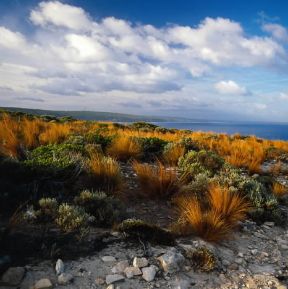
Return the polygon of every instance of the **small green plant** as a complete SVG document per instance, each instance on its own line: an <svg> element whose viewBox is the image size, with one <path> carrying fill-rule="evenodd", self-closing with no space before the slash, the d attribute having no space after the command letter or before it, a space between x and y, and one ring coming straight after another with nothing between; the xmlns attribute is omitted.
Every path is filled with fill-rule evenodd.
<svg viewBox="0 0 288 289"><path fill-rule="evenodd" d="M57 214L57 217L55 221L62 231L66 233L70 233L72 232L79 231L87 229L88 225L91 220L91 216L85 212L83 208L67 204L68 203L64 203L59 206Z"/></svg>
<svg viewBox="0 0 288 289"><path fill-rule="evenodd" d="M113 137L114 136L107 136L96 131L97 132L92 132L86 135L85 138L88 143L100 145L102 149L103 150L104 150L112 143Z"/></svg>
<svg viewBox="0 0 288 289"><path fill-rule="evenodd" d="M191 263L192 267L198 270L205 272L210 272L214 270L216 266L216 259L214 255L210 250L205 247L201 247L194 250L189 250L185 252L186 257Z"/></svg>
<svg viewBox="0 0 288 289"><path fill-rule="evenodd" d="M80 195L75 197L74 202L79 206L83 207L87 213L95 217L94 220L94 224L100 226L110 226L120 222L124 219L126 215L124 206L119 200L107 195L106 193L100 191L92 192L88 190L85 190L80 193Z"/></svg>
<svg viewBox="0 0 288 289"><path fill-rule="evenodd" d="M117 226L114 228L118 231L122 233L127 236L134 238L143 240L158 244L169 245L173 245L175 242L174 236L170 231L166 230L163 229L158 226L151 224L148 223L142 220L136 219L129 219L125 220Z"/></svg>
<svg viewBox="0 0 288 289"><path fill-rule="evenodd" d="M187 154L179 159L179 163L178 163L180 171L183 173L189 174L192 179L198 174L202 174L205 173L210 175L211 176L215 175L222 167L224 165L224 161L220 156L215 153L211 151L200 150L199 152L193 151L188 152Z"/></svg>
<svg viewBox="0 0 288 289"><path fill-rule="evenodd" d="M159 157L162 153L165 146L168 142L163 140L156 137L150 137L148 138L138 138L137 140L139 143L142 149L142 159L148 160L153 159L156 157Z"/></svg>

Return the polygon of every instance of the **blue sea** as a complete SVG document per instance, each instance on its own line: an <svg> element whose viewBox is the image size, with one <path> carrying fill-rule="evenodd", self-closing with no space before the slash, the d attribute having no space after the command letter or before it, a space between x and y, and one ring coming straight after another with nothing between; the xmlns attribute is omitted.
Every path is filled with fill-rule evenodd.
<svg viewBox="0 0 288 289"><path fill-rule="evenodd" d="M193 122L153 122L160 126L168 128L185 129L195 131L207 131L211 132L233 134L238 133L242 135L254 135L260 138L275 140L288 140L288 123L256 123L218 122L206 122L197 121Z"/></svg>

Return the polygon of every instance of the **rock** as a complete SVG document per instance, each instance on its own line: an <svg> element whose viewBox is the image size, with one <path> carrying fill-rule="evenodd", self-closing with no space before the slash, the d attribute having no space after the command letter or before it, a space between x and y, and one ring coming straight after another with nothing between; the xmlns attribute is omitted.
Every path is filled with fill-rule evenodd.
<svg viewBox="0 0 288 289"><path fill-rule="evenodd" d="M186 280L177 278L172 284L171 288L174 289L187 289L191 288L190 286L190 282L189 282Z"/></svg>
<svg viewBox="0 0 288 289"><path fill-rule="evenodd" d="M112 273L123 273L126 268L129 267L129 262L126 260L124 260L119 262L111 269Z"/></svg>
<svg viewBox="0 0 288 289"><path fill-rule="evenodd" d="M74 279L72 274L68 273L63 273L59 275L58 278L58 283L61 285L66 285L72 282L73 280Z"/></svg>
<svg viewBox="0 0 288 289"><path fill-rule="evenodd" d="M129 266L131 267L126 267L124 271L125 274L128 279L133 278L131 277L142 275L142 271L137 267Z"/></svg>
<svg viewBox="0 0 288 289"><path fill-rule="evenodd" d="M106 278L106 284L108 285L116 282L119 281L125 280L124 276L119 274L115 274L111 275L107 275Z"/></svg>
<svg viewBox="0 0 288 289"><path fill-rule="evenodd" d="M112 284L111 284L105 289L114 289L116 287Z"/></svg>
<svg viewBox="0 0 288 289"><path fill-rule="evenodd" d="M50 280L46 278L42 279L41 279L37 282L36 283L34 286L34 289L49 289L53 287L53 286Z"/></svg>
<svg viewBox="0 0 288 289"><path fill-rule="evenodd" d="M116 262L116 258L112 256L104 256L100 258L102 259L101 260L104 262Z"/></svg>
<svg viewBox="0 0 288 289"><path fill-rule="evenodd" d="M160 262L161 266L165 272L173 273L179 271L183 266L185 260L184 256L175 249L172 249L168 251L163 255L157 258Z"/></svg>
<svg viewBox="0 0 288 289"><path fill-rule="evenodd" d="M142 276L145 281L149 282L153 281L157 272L157 267L153 265L151 265L151 266L143 268L142 269L142 274L143 274Z"/></svg>
<svg viewBox="0 0 288 289"><path fill-rule="evenodd" d="M146 258L142 258L136 257L133 260L133 266L136 267L140 268L147 267L149 262L148 261Z"/></svg>
<svg viewBox="0 0 288 289"><path fill-rule="evenodd" d="M63 273L64 273L64 264L62 260L60 259L58 259L55 266L55 270L57 275L59 275Z"/></svg>
<svg viewBox="0 0 288 289"><path fill-rule="evenodd" d="M95 279L95 283L98 285L102 285L106 282L105 281L103 278L99 278L99 277Z"/></svg>
<svg viewBox="0 0 288 289"><path fill-rule="evenodd" d="M258 252L258 250L256 249L252 249L251 252L252 255L256 255Z"/></svg>
<svg viewBox="0 0 288 289"><path fill-rule="evenodd" d="M243 263L243 259L241 258L236 258L235 261L236 264L241 265Z"/></svg>
<svg viewBox="0 0 288 289"><path fill-rule="evenodd" d="M4 284L8 285L15 286L21 283L22 279L24 278L25 272L26 271L24 267L11 267L4 273L1 280Z"/></svg>

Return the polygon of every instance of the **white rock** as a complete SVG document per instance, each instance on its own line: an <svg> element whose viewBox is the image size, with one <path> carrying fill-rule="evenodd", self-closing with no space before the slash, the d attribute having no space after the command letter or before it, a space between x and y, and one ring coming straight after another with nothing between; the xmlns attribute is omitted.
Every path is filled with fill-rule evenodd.
<svg viewBox="0 0 288 289"><path fill-rule="evenodd" d="M102 259L101 260L104 262L116 262L116 258L112 256L104 256L100 258Z"/></svg>
<svg viewBox="0 0 288 289"><path fill-rule="evenodd" d="M130 267L125 268L124 272L127 278L129 279L135 277L133 276L137 276L142 275L142 271L137 267L130 266Z"/></svg>
<svg viewBox="0 0 288 289"><path fill-rule="evenodd" d="M107 275L106 278L106 284L108 285L116 282L119 281L125 280L124 276L119 274L115 274L111 275Z"/></svg>
<svg viewBox="0 0 288 289"><path fill-rule="evenodd" d="M49 289L53 287L53 286L50 280L46 278L42 279L41 279L34 285L34 289Z"/></svg>
<svg viewBox="0 0 288 289"><path fill-rule="evenodd" d="M13 286L20 284L25 274L25 268L23 267L11 267L4 273L0 282L0 283L2 282L5 284Z"/></svg>
<svg viewBox="0 0 288 289"><path fill-rule="evenodd" d="M61 285L65 285L71 283L73 280L73 275L69 273L63 273L59 275L58 278L58 283Z"/></svg>
<svg viewBox="0 0 288 289"><path fill-rule="evenodd" d="M57 275L59 275L65 272L63 271L65 270L63 261L60 259L58 259L55 266L55 270Z"/></svg>
<svg viewBox="0 0 288 289"><path fill-rule="evenodd" d="M256 255L258 252L258 250L256 249L252 249L251 252L252 255Z"/></svg>
<svg viewBox="0 0 288 289"><path fill-rule="evenodd" d="M173 248L165 253L165 254L157 258L159 260L162 267L165 272L173 273L179 271L180 271L184 264L185 259L183 255L175 249Z"/></svg>
<svg viewBox="0 0 288 289"><path fill-rule="evenodd" d="M112 273L123 273L126 268L129 267L129 262L126 260L124 260L119 262L111 269Z"/></svg>
<svg viewBox="0 0 288 289"><path fill-rule="evenodd" d="M140 268L147 267L149 263L147 259L146 258L142 258L136 257L133 260L133 266L136 267Z"/></svg>
<svg viewBox="0 0 288 289"><path fill-rule="evenodd" d="M157 267L153 265L151 265L151 266L143 268L142 267L142 271L143 275L142 276L145 281L149 282L153 281L157 272Z"/></svg>
<svg viewBox="0 0 288 289"><path fill-rule="evenodd" d="M111 284L105 289L114 289L116 287L112 284Z"/></svg>

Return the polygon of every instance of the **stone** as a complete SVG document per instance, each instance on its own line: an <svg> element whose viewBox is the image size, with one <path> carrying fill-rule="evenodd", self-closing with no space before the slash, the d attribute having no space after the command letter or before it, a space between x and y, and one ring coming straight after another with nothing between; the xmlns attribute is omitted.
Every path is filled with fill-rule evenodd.
<svg viewBox="0 0 288 289"><path fill-rule="evenodd" d="M114 284L110 284L106 289L115 289L115 288Z"/></svg>
<svg viewBox="0 0 288 289"><path fill-rule="evenodd" d="M36 283L34 286L34 289L49 289L53 287L53 286L50 280L46 278L42 278L44 279L41 279L37 282Z"/></svg>
<svg viewBox="0 0 288 289"><path fill-rule="evenodd" d="M5 284L13 286L15 286L21 283L21 282L24 277L26 271L24 267L10 267L3 275L1 281Z"/></svg>
<svg viewBox="0 0 288 289"><path fill-rule="evenodd" d="M135 276L137 276L142 275L142 271L137 267L131 266L130 267L126 267L124 271L125 274L128 279L133 278Z"/></svg>
<svg viewBox="0 0 288 289"><path fill-rule="evenodd" d="M236 258L235 261L236 264L241 265L243 263L243 259L241 258Z"/></svg>
<svg viewBox="0 0 288 289"><path fill-rule="evenodd" d="M112 256L104 256L100 258L102 259L101 260L104 262L116 262L116 258Z"/></svg>
<svg viewBox="0 0 288 289"><path fill-rule="evenodd" d="M59 275L65 272L63 271L65 270L63 261L60 259L58 259L55 266L55 270L57 275Z"/></svg>
<svg viewBox="0 0 288 289"><path fill-rule="evenodd" d="M58 283L61 285L66 285L72 282L74 278L72 274L68 273L63 273L59 275L58 278Z"/></svg>
<svg viewBox="0 0 288 289"><path fill-rule="evenodd" d="M120 281L125 280L124 276L119 274L115 274L111 275L107 275L106 278L106 284L109 285L118 281Z"/></svg>
<svg viewBox="0 0 288 289"><path fill-rule="evenodd" d="M98 285L103 285L105 282L106 281L102 278L99 277L95 279L95 283Z"/></svg>
<svg viewBox="0 0 288 289"><path fill-rule="evenodd" d="M133 260L133 266L136 267L140 268L147 267L149 263L147 259L146 258L142 258L136 257Z"/></svg>
<svg viewBox="0 0 288 289"><path fill-rule="evenodd" d="M126 260L124 260L119 262L111 269L112 273L123 273L126 268L129 267L129 262Z"/></svg>
<svg viewBox="0 0 288 289"><path fill-rule="evenodd" d="M256 249L252 249L251 252L252 255L256 255L258 252L258 250Z"/></svg>
<svg viewBox="0 0 288 289"><path fill-rule="evenodd" d="M158 269L155 265L151 265L151 266L143 268L142 269L142 274L143 274L142 276L145 281L149 282L153 281L157 272L157 268Z"/></svg>
<svg viewBox="0 0 288 289"><path fill-rule="evenodd" d="M178 253L176 249L172 249L168 251L163 255L157 258L160 262L161 266L165 272L173 273L179 271L180 271L184 264L185 260L184 256L179 252Z"/></svg>
<svg viewBox="0 0 288 289"><path fill-rule="evenodd" d="M190 282L189 282L186 280L177 278L172 284L171 288L174 289L187 289L191 288L190 286Z"/></svg>

